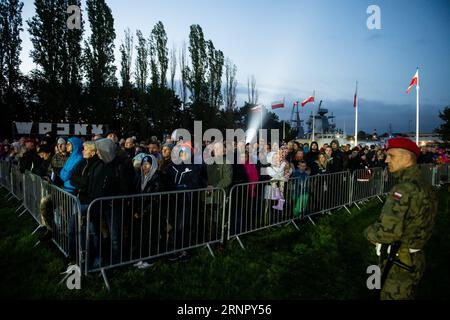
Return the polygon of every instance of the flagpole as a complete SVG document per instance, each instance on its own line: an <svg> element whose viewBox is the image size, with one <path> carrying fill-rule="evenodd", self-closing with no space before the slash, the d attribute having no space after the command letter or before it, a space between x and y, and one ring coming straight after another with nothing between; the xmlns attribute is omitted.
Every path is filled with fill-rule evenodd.
<svg viewBox="0 0 450 320"><path fill-rule="evenodd" d="M419 89L420 91L419 84L419 76L417 77L416 94L416 144L419 145ZM419 69L420 68L417 68L417 74Z"/></svg>
<svg viewBox="0 0 450 320"><path fill-rule="evenodd" d="M285 140L285 122L283 119L282 123L283 121L283 140Z"/></svg>
<svg viewBox="0 0 450 320"><path fill-rule="evenodd" d="M262 121L263 117L262 116L263 109L263 105L261 105L260 116L260 135L262 135Z"/></svg>
<svg viewBox="0 0 450 320"><path fill-rule="evenodd" d="M313 128L312 137L312 141L315 141L315 118L314 109L313 112Z"/></svg>
<svg viewBox="0 0 450 320"><path fill-rule="evenodd" d="M310 142L315 141L315 92L314 90L313 95L314 99L313 100L313 126L312 137L312 141Z"/></svg>
<svg viewBox="0 0 450 320"><path fill-rule="evenodd" d="M358 106L356 106L355 111L355 148L358 144L358 135L357 137L358 129Z"/></svg>
<svg viewBox="0 0 450 320"><path fill-rule="evenodd" d="M358 145L358 135L357 137L358 131L358 105L357 88L358 84L356 81L356 85L355 102L355 147L359 146Z"/></svg>

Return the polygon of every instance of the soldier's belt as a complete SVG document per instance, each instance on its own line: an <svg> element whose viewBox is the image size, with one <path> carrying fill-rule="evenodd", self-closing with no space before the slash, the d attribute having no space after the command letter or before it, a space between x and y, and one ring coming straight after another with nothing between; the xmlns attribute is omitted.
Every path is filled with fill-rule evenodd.
<svg viewBox="0 0 450 320"><path fill-rule="evenodd" d="M376 245L376 250L377 256L380 256L381 254L381 248L382 244L378 243ZM415 249L409 248L409 253L415 253L421 251L421 249ZM389 245L387 249L387 252L389 255L390 251L391 245Z"/></svg>
<svg viewBox="0 0 450 320"><path fill-rule="evenodd" d="M399 243L396 243L397 246L393 250L391 255L391 245L384 244L377 244L377 252L382 260L387 259L387 264L389 264L389 268L384 272L388 273L392 265L394 264L403 269L409 272L415 272L415 267L412 260L411 253L417 252L421 250L416 249L402 248L398 248Z"/></svg>

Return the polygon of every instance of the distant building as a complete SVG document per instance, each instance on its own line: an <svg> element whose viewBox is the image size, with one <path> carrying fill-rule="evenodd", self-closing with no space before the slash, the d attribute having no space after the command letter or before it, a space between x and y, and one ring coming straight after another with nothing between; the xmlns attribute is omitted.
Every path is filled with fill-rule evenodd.
<svg viewBox="0 0 450 320"><path fill-rule="evenodd" d="M419 134L419 146L424 146L441 144L444 142L441 137L434 133L423 133ZM416 140L416 135L414 134L408 134L407 137L414 141Z"/></svg>
<svg viewBox="0 0 450 320"><path fill-rule="evenodd" d="M431 146L440 144L444 143L441 137L434 133L422 133L420 134L419 135L419 146ZM396 136L401 136L406 137L410 139L415 142L416 140L416 135L414 134L402 134L396 133L398 134L393 134L394 138ZM390 138L386 138L385 141Z"/></svg>

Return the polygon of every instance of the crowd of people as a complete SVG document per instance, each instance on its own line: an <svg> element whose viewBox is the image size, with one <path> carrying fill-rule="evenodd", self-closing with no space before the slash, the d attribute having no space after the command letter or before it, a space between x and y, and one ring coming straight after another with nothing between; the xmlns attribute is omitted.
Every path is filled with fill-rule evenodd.
<svg viewBox="0 0 450 320"><path fill-rule="evenodd" d="M316 142L302 144L296 141L273 145L263 142L251 144L240 142L209 142L199 146L183 140L174 141L169 136L160 141L155 137L147 141L138 142L135 137L120 138L116 132L110 132L105 137L98 135L88 138L70 137L60 137L53 139L49 134L41 138L21 138L11 143L5 139L0 145L0 159L18 165L20 172L30 171L78 198L85 216L89 204L94 200L103 197L123 195L156 193L171 191L221 188L228 192L233 185L266 181L270 184L268 199L275 201L272 208L277 211L283 211L285 199L285 183L291 178L298 178L303 181L310 176L323 175L345 171L385 166L386 153L382 146L360 146L352 148L349 144L341 146L337 140L321 146ZM448 156L443 149L423 147L418 163L437 163L448 160ZM51 238L52 228L52 217L44 200L40 207L45 229L42 239ZM256 190L250 186L249 190L250 196L255 197ZM173 161L173 151L183 162ZM112 225L119 225L113 221L107 221L111 232ZM184 258L187 254L184 250L176 259ZM231 156L235 164L230 164L225 160ZM176 223L180 224L184 217L179 216ZM177 232L183 229L183 224L176 227ZM296 205L295 214L301 209ZM208 152L195 153L199 150ZM118 245L116 238L113 245Z"/></svg>
<svg viewBox="0 0 450 320"><path fill-rule="evenodd" d="M97 160L102 160L105 164L113 161L113 167L125 165L121 170L130 170L132 165L137 173L144 162L146 169L155 159L157 167L155 172L157 176L145 191L175 190L178 185L186 184L190 188L205 187L209 184L207 174L213 170L202 169L199 175L195 174L195 179L188 179L192 174L177 182L167 179L168 170L171 165L171 155L173 147L180 144L182 151L188 148L190 152L196 150L190 142L179 141L175 142L169 137L164 142L158 141L155 136L150 140L138 143L134 137L119 140L117 134L112 132L105 137L114 143L96 141L104 138L100 135L94 135L92 139L59 137L55 142L48 134L42 138L27 138L23 137L10 143L7 139L0 143L0 159L19 165L22 173L27 169L42 177L47 177L57 185L64 186L66 190L72 193L78 193L80 188L76 189L71 185L70 178L75 171L75 177L83 172L82 168L93 166ZM270 162L267 157L271 151L276 150L284 154L283 161L288 163L292 174L302 166L306 165L306 171L310 175L325 174L343 171L386 166L385 161L386 153L381 145L361 146L351 148L350 144L340 146L336 139L332 143L320 146L315 142L302 144L296 141L289 141L280 147L276 144L253 145L240 143L234 143L231 147L226 144L213 146L211 154L217 153L221 148L221 157L230 152L236 153L241 146L249 158L247 162L254 164L259 168L266 166ZM445 149L436 147L421 147L422 152L418 160L418 164L448 163L450 159ZM228 182L224 187L229 187L234 182L238 183L243 181L247 174L232 174L236 172L241 172L244 167L233 166L232 170L228 170L223 174ZM131 186L137 178L132 174L127 176L126 190L119 190L127 193L135 191L144 191ZM211 183L218 183L217 177L213 177ZM251 153L255 150L259 150L259 155ZM254 180L254 176L246 179ZM206 142L200 147L205 148ZM263 174L262 181L266 178ZM64 166L65 170L61 172Z"/></svg>

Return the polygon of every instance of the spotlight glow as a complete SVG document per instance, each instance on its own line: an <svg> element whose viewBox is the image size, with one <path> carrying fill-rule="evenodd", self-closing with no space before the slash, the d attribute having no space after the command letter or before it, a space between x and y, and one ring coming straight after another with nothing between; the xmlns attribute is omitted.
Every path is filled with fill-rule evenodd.
<svg viewBox="0 0 450 320"><path fill-rule="evenodd" d="M247 127L246 143L253 142L251 141L256 142L256 138L259 130L262 126L263 121L264 123L265 114L264 109L265 108L261 107L261 111L255 112L250 112L249 119L250 119L248 129Z"/></svg>

